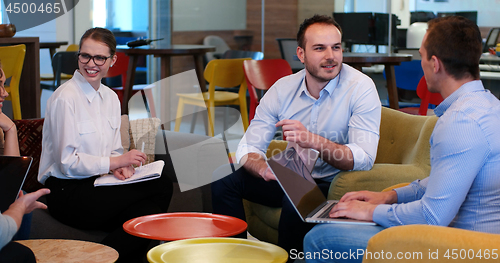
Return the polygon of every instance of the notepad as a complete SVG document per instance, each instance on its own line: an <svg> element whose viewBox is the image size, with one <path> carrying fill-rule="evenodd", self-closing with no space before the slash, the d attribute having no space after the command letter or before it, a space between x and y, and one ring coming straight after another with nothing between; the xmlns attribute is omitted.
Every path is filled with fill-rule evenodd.
<svg viewBox="0 0 500 263"><path fill-rule="evenodd" d="M146 181L155 179L160 177L164 166L164 161L160 160L146 165L143 165L139 167L135 168L135 172L133 176L124 180L119 180L112 174L105 175L98 178L94 181L94 186L106 186L117 185L128 184Z"/></svg>

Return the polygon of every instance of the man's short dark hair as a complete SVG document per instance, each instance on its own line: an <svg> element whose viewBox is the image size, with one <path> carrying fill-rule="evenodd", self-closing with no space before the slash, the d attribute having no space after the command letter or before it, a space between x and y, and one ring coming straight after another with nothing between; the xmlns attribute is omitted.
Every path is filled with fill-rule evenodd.
<svg viewBox="0 0 500 263"><path fill-rule="evenodd" d="M477 25L469 19L458 16L447 16L430 20L428 23L427 37L424 46L427 52L427 59L429 59L434 55L443 62L446 72L451 75L454 79L459 80L471 76L475 79L479 79L479 60L482 53L482 41L481 34Z"/></svg>
<svg viewBox="0 0 500 263"><path fill-rule="evenodd" d="M338 28L342 36L342 30L339 24L331 17L324 15L317 15L317 14L312 17L304 20L302 24L300 25L299 30L297 34L297 40L298 46L299 46L304 49L305 47L305 37L304 37L306 29L310 26L314 24L320 24L333 25Z"/></svg>

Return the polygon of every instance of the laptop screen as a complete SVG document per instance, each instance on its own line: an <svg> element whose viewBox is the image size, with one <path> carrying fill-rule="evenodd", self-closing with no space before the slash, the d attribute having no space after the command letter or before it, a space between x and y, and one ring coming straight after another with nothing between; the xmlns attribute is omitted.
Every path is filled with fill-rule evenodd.
<svg viewBox="0 0 500 263"><path fill-rule="evenodd" d="M12 203L16 200L19 192L23 184L32 162L32 157L20 157L4 156L0 156L0 210L2 213L7 210Z"/></svg>
<svg viewBox="0 0 500 263"><path fill-rule="evenodd" d="M306 166L300 157L295 148L291 147L286 149L285 151L270 158L268 162L270 167L288 198L294 205L297 211L301 216L303 220L315 209L327 200L315 182Z"/></svg>

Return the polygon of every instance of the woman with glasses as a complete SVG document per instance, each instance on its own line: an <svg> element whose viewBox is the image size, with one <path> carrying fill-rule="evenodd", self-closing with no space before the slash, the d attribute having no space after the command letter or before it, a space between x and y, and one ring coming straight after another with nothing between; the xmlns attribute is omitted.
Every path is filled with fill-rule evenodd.
<svg viewBox="0 0 500 263"><path fill-rule="evenodd" d="M51 193L47 198L50 214L65 224L82 229L103 230L111 233L101 242L119 251L119 262L141 262L147 251L149 240L135 237L124 232L122 225L128 220L139 216L167 212L172 192L172 183L164 176L157 179L144 182L114 186L105 186L93 187L94 180L102 174L112 173L118 179L126 179L133 175L134 171L133 165L139 165L146 161L146 155L140 151L132 150L123 154L120 135L120 103L116 94L109 88L100 82L110 68L117 62L115 38L109 30L101 28L92 28L85 32L80 41L78 57L78 68L71 79L59 87L48 100L43 131L42 150L38 180L50 189Z"/></svg>

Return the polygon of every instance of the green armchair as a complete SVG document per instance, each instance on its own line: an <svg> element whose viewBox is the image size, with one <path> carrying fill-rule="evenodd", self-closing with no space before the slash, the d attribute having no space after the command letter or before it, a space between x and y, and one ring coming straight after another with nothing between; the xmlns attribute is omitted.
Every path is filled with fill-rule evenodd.
<svg viewBox="0 0 500 263"><path fill-rule="evenodd" d="M430 147L429 140L438 117L432 116L421 116L411 115L387 108L382 108L380 137L376 159L373 168L368 171L347 171L339 173L332 181L327 199L338 200L347 192L362 190L380 191L395 184L409 182L427 177L430 172ZM277 244L278 238L278 225L281 212L281 208L272 208L244 200L245 210L249 233L259 240ZM272 141L267 152L268 157L286 148L286 141Z"/></svg>

